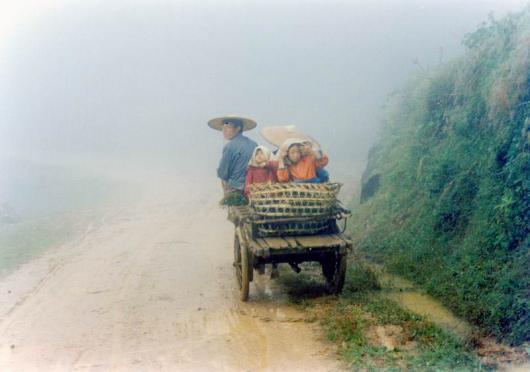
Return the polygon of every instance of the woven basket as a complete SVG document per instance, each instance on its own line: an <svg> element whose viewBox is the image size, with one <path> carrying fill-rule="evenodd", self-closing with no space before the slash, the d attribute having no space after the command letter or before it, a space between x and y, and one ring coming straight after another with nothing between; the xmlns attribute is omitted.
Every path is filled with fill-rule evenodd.
<svg viewBox="0 0 530 372"><path fill-rule="evenodd" d="M249 200L251 209L256 218L257 231L263 236L310 234L318 234L328 229L330 221L334 215L337 196L342 184L336 183L310 184L286 183L277 183L273 184L255 184L250 186Z"/></svg>

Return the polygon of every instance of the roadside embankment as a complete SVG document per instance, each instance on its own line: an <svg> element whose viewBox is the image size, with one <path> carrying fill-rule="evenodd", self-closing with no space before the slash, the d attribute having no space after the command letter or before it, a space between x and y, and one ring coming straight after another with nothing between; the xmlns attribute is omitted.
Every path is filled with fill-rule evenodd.
<svg viewBox="0 0 530 372"><path fill-rule="evenodd" d="M530 7L523 12L498 20L490 20L464 39L467 52L459 59L419 76L397 95L386 118L381 137L370 153L363 179L362 202L354 205L350 228L355 248L385 267L388 272L401 276L415 283L458 315L481 329L483 333L514 345L530 340L529 300L530 296L530 228Z"/></svg>

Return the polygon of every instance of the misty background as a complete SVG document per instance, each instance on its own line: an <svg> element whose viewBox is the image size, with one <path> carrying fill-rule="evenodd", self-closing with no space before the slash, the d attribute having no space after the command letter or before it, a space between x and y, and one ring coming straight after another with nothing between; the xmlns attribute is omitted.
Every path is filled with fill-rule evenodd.
<svg viewBox="0 0 530 372"><path fill-rule="evenodd" d="M255 119L259 126L294 124L317 139L330 155L330 169L335 180L355 183L363 167L367 152L377 136L382 107L388 97L413 75L458 56L463 52L462 38L491 14L496 17L521 9L527 2L522 0L426 1L224 1L0 1L0 202L23 218L89 207L116 188L126 187L135 177L164 172L186 179L208 175L213 180L223 144L222 135L205 126L208 119L226 114L239 114ZM248 134L260 143L264 142L255 130Z"/></svg>

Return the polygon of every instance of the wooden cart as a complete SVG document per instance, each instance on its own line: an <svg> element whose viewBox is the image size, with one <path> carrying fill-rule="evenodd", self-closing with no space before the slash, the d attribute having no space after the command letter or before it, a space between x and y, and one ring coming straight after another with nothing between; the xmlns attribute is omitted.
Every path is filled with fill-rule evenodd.
<svg viewBox="0 0 530 372"><path fill-rule="evenodd" d="M351 242L343 236L339 228L337 221L349 216L349 211L337 202L333 215L329 216L325 230L316 234L288 235L268 236L263 237L259 233L260 224L264 221L255 214L251 206L234 206L229 208L228 219L235 224L234 249L234 265L238 282L240 287L240 297L242 301L248 301L250 281L253 282L254 269L258 270L266 264L288 263L296 272L300 271L299 264L303 262L320 262L329 292L336 294L341 291L344 283L347 263L347 254L351 249ZM266 221L269 227L272 223L282 224L286 219L278 218ZM305 216L304 221L311 221L311 216Z"/></svg>

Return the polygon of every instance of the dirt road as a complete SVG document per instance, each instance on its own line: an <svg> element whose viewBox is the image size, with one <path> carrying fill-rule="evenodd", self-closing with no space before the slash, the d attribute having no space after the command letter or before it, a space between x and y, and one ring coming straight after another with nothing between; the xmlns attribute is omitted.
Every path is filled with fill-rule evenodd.
<svg viewBox="0 0 530 372"><path fill-rule="evenodd" d="M267 279L262 279L251 288L251 302L245 305L239 302L232 266L232 227L226 219L226 212L216 206L219 195L216 182L211 179L207 188L197 189L195 182L177 184L167 180L152 185L151 190L131 204L107 208L102 216L90 223L78 237L23 266L0 282L0 370L48 371L79 370L103 371L114 370L242 370L329 371L342 369L334 353L324 341L317 325L304 322L303 315L284 304L280 291Z"/></svg>

